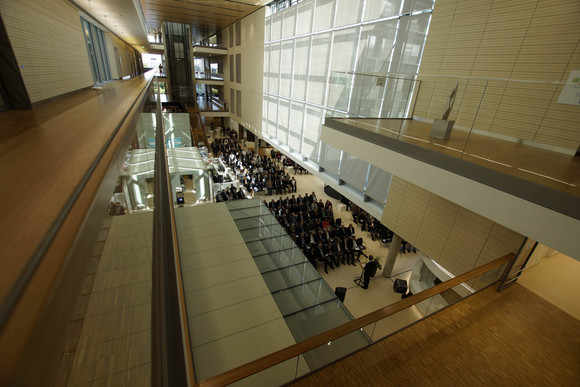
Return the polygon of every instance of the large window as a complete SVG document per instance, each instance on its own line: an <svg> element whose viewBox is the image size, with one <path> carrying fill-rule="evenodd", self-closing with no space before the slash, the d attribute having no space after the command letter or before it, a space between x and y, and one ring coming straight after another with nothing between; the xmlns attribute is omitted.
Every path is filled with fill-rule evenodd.
<svg viewBox="0 0 580 387"><path fill-rule="evenodd" d="M242 79L242 73L241 58L241 54L236 54L236 83L240 83L242 82L241 77Z"/></svg>
<svg viewBox="0 0 580 387"><path fill-rule="evenodd" d="M322 150L320 142L320 128L327 116L348 116L358 115L368 117L389 116L396 117L406 110L408 99L401 97L409 94L410 85L407 80L390 80L385 84L369 83L366 78L355 77L352 73L417 73L433 6L433 0L306 0L300 1L278 0L270 4L266 12L264 66L264 122L263 131L280 145L301 153L306 158L316 163ZM349 164L349 170L358 173L359 165L354 161Z"/></svg>
<svg viewBox="0 0 580 387"><path fill-rule="evenodd" d="M241 22L239 22L235 24L235 40L236 46L240 46L241 44Z"/></svg>
<svg viewBox="0 0 580 387"><path fill-rule="evenodd" d="M109 64L109 61L107 53L105 36L102 30L90 23L86 20L81 18L82 26L92 71L95 84L103 83L112 80Z"/></svg>

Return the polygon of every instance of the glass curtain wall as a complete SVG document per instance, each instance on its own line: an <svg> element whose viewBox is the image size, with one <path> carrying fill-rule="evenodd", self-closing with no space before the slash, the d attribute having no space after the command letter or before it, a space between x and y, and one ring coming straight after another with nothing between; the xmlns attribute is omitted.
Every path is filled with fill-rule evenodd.
<svg viewBox="0 0 580 387"><path fill-rule="evenodd" d="M281 148L299 154L302 159L328 171L323 165L332 156L324 154L328 146L320 141L321 126L326 116L403 117L408 107L407 98L412 86L413 77L399 77L387 78L384 85L369 84L370 77L356 77L354 73L377 74L394 73L417 74L434 4L432 0L306 0L298 2L278 1L266 12L263 111L263 134ZM350 179L355 174L368 178L370 165L359 160L347 158L344 171L332 171L333 176L360 192L365 192L366 182ZM384 196L373 192L368 199L382 201ZM383 171L381 181L390 180L390 176Z"/></svg>
<svg viewBox="0 0 580 387"><path fill-rule="evenodd" d="M92 71L95 84L105 83L106 82L112 80L108 57L107 53L105 36L103 31L86 20L81 18L82 26Z"/></svg>
<svg viewBox="0 0 580 387"><path fill-rule="evenodd" d="M281 10L267 13L265 35L264 106L263 129L267 136L294 151L301 153L304 158L317 162L320 156L320 128L325 116L342 115L353 113L369 116L390 115L399 115L406 107L406 102L397 97L411 87L399 80L380 88L364 85L350 73L417 73L434 2L430 0L407 1L403 0L307 0L296 3L286 2ZM328 94L331 72L344 72L344 78L339 80L343 88L342 93Z"/></svg>

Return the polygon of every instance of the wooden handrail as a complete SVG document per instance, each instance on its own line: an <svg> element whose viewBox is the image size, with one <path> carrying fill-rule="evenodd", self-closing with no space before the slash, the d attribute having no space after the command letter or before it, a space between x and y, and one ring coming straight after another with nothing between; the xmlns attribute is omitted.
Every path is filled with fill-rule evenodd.
<svg viewBox="0 0 580 387"><path fill-rule="evenodd" d="M154 195L155 202L153 234L153 262L152 309L151 314L152 332L152 373L151 384L155 387L183 386L192 384L195 377L192 356L184 294L174 209L172 195L172 188L166 149L166 139L163 119L161 113L160 91L157 89L156 133Z"/></svg>
<svg viewBox="0 0 580 387"><path fill-rule="evenodd" d="M1 151L3 162L10 166L2 169L11 173L2 175L7 186L13 186L12 181L27 181L33 175L50 176L40 183L48 192L36 206L25 191L4 190L2 198L5 203L18 201L31 204L18 209L18 222L13 222L6 228L6 221L12 219L11 210L4 211L2 243L1 259L10 256L19 258L2 264L4 273L10 273L11 281L2 283L5 295L2 301L3 316L0 331L0 348L11 356L5 356L0 363L0 385L33 385L52 384L63 355L62 350L68 325L76 304L81 297L82 275L89 263L85 258L93 253L91 247L99 230L116 179L110 176L120 163L119 154L124 154L147 97L147 91L152 78L151 73L126 81L118 81L103 85L103 89L79 91L28 111L15 110L2 112L13 122L25 116L18 122L28 131L2 144L10 144L10 152ZM56 178L64 165L70 166L62 180ZM111 190L103 197L102 184L110 185ZM40 154L43 160L57 161L40 163L36 162ZM31 363L35 364L35 372L29 372ZM63 153L64 148L77 150ZM30 133L38 140L30 141ZM34 224L25 220L35 218ZM11 229L27 231L15 233ZM23 265L9 265L18 262Z"/></svg>
<svg viewBox="0 0 580 387"><path fill-rule="evenodd" d="M418 293L356 319L329 330L313 337L280 350L206 380L196 383L195 387L224 386L245 378L311 350L378 321L445 291L497 267L515 258L515 254L511 253L486 264Z"/></svg>

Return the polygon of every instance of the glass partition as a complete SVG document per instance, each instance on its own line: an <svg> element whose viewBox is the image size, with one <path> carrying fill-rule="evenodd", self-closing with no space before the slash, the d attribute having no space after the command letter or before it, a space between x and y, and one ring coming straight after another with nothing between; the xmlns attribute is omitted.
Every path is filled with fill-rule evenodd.
<svg viewBox="0 0 580 387"><path fill-rule="evenodd" d="M479 290L499 281L509 261L507 257L502 257L477 274L466 273L460 277L470 279L457 285L458 280L452 279L437 285L442 290L426 289L423 294L431 292L432 296L423 296L419 293L412 297L420 300L413 302L404 299L386 308L392 311L383 312L388 316L380 319L377 311L353 321L348 313L323 285L315 281L289 288L273 295L285 305L282 310L286 315L286 321L293 331L298 343L321 334L333 328L339 329L348 326L342 334L337 333L336 338L292 357L287 361L271 367L236 383L240 385L248 385L260 375L271 375L275 369L286 371L278 373L275 380L279 384L288 383L308 373L313 372L345 356L393 334L442 309L458 302ZM367 325L358 327L354 324L359 320L363 320L372 315L377 315L377 321ZM288 369L294 367L293 373ZM315 306L314 300L319 301Z"/></svg>
<svg viewBox="0 0 580 387"><path fill-rule="evenodd" d="M467 161L558 190L580 195L580 159L574 157L578 148L578 139L572 134L576 129L577 114L572 104L566 104L563 91L567 85L563 82L530 81L398 74L360 73L333 71L330 77L329 96L329 112L326 117L326 125L331 127L334 123L366 130Z"/></svg>
<svg viewBox="0 0 580 387"><path fill-rule="evenodd" d="M231 253L226 253L226 246L214 247L215 253L198 241L204 257L217 257L202 264L206 258L196 255L199 263L188 263L187 266L199 266L206 274L188 273L185 283L192 291L185 294L188 298L195 293L201 297L195 301L201 306L192 306L192 310L202 308L206 313L197 315L192 311L194 324L200 332L206 329L202 324L210 315L225 314L228 308L249 308L244 312L236 312L238 321L226 325L228 336L215 340L244 340L247 336L258 334L261 338L268 337L273 351L282 347L272 337L267 336L268 324L283 324L277 328L277 336L284 337L288 340L286 346L309 338L353 319L348 311L271 213L267 206L257 199L226 201L227 214L214 214L204 227L211 228L213 223L219 224L221 245L232 245ZM264 384L273 374L278 384L291 380L298 372L302 374L347 354L346 349L359 347L369 340L363 331L340 340L343 344L308 353L296 360L284 362L271 370L259 373L248 379L255 383ZM211 294L220 292L219 288L229 288L229 283L244 284L233 297L238 301L233 306L225 299L217 301ZM195 348L199 370L205 366L207 352L200 344ZM220 270L223 263L236 268L242 277L238 279L230 268L227 273ZM226 215L230 217L241 238L231 233ZM227 360L220 360L213 368L228 369ZM247 362L256 358L255 354L242 349ZM190 233L180 227L179 235L185 239ZM244 321L244 328L239 332L235 326ZM268 322L261 322L260 316L270 316ZM213 267L221 273L215 280L214 275ZM219 328L209 327L213 335ZM243 297L248 292L252 295L247 300ZM192 278L199 279L194 286ZM226 229L229 237L224 241ZM210 286L206 291L199 288ZM259 313L257 304L270 306L260 306ZM193 299L187 304L194 305Z"/></svg>
<svg viewBox="0 0 580 387"><path fill-rule="evenodd" d="M124 384L129 381L144 385L150 384L152 377L151 366L152 258L154 191L152 187L155 177L132 169L133 164L136 168L153 169L153 155L140 152L139 139L145 134L138 123L131 140L119 154L120 163L114 163L117 176L111 190L107 186L106 180L100 188L111 201L105 213L88 212L87 217L101 223L94 249L78 261L88 262L73 319L66 328L65 345L56 385L85 385L97 383ZM155 101L152 82L146 94L146 99L141 115L156 113L150 107ZM79 238L83 238L86 228L79 230ZM81 245L69 253L74 257ZM69 292L65 297L70 298L76 297ZM127 356L128 352L135 356Z"/></svg>

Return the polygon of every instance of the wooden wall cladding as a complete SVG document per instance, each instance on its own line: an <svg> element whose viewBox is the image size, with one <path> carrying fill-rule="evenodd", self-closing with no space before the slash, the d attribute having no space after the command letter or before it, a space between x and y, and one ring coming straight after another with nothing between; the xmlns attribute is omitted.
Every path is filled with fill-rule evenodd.
<svg viewBox="0 0 580 387"><path fill-rule="evenodd" d="M0 10L29 96L32 103L84 88L93 85L93 80L86 47L83 36L78 10L65 0L28 0L24 1L0 1Z"/></svg>
<svg viewBox="0 0 580 387"><path fill-rule="evenodd" d="M427 191L398 177L393 176L381 222L400 236L414 245L432 259L439 263L454 274L458 275L484 264L500 256L510 253L516 253L523 242L525 237L492 221Z"/></svg>
<svg viewBox="0 0 580 387"><path fill-rule="evenodd" d="M445 102L455 83L459 82L458 96L451 117L460 126L555 146L575 151L580 143L580 110L576 106L556 104L562 85L537 82L565 82L571 70L580 69L580 2L573 0L556 0L552 1L526 0L505 1L495 0L442 0L436 2L420 70L421 84L414 115L432 119L441 117ZM446 76L451 78L436 79L432 76ZM489 83L480 78L490 79Z"/></svg>
<svg viewBox="0 0 580 387"><path fill-rule="evenodd" d="M107 38L107 50L112 77L114 79L119 79L132 73L131 64L128 59L134 60L135 55L133 48L120 39L115 35L111 33L106 33ZM119 75L119 68L114 47L116 47L120 58L121 68L121 72ZM126 56L128 52L130 56Z"/></svg>

